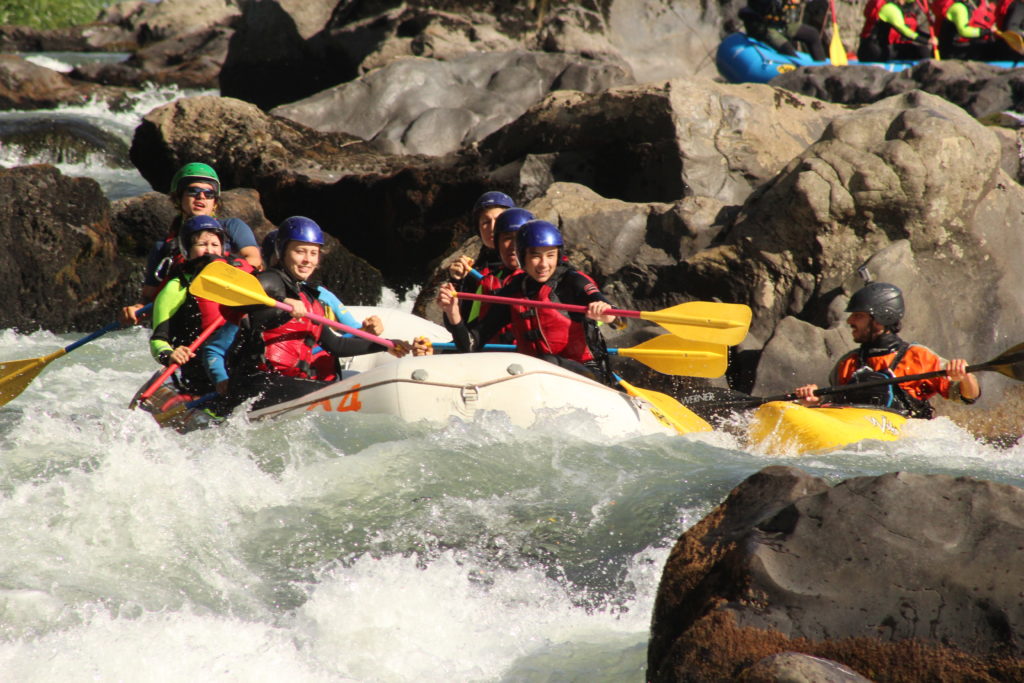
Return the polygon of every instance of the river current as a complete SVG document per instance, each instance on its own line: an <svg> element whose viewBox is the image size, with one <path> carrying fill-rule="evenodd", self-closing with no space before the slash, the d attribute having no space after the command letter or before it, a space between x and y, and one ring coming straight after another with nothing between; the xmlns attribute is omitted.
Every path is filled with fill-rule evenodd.
<svg viewBox="0 0 1024 683"><path fill-rule="evenodd" d="M403 424L387 418L351 414L329 426L307 417L251 424L239 419L213 430L181 435L159 428L148 414L126 408L134 392L156 367L147 352L145 329L113 332L51 363L21 395L0 409L0 668L6 681L262 681L643 681L650 616L662 567L675 538L712 509L744 478L770 464L794 465L831 481L893 471L964 474L1020 486L1024 472L1021 445L1003 450L980 443L945 418L914 425L906 439L819 456L783 459L752 452L731 432L622 440L600 439L583 405L577 415L547 418L531 431L512 427L497 414L435 426ZM154 89L130 116L97 106L31 115L90 118L127 142L141 114L181 93ZM44 356L83 335L0 331L0 361ZM112 198L150 189L129 167L103 167L93 158L60 166L66 174L96 176ZM3 166L41 159L6 146L0 155Z"/></svg>

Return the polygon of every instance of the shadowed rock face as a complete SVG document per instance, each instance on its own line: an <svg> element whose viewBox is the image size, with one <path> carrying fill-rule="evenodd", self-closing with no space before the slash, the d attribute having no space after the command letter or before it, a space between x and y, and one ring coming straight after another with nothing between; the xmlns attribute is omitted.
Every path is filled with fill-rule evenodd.
<svg viewBox="0 0 1024 683"><path fill-rule="evenodd" d="M740 484L719 507L680 538L667 561L655 607L648 657L648 678L655 681L734 680L746 667L771 654L789 651L833 659L872 679L899 681L924 680L1018 680L1024 669L1019 631L1024 622L1024 555L1024 493L1019 488L961 477L897 473L849 480L830 488L825 481L792 468L768 467Z"/></svg>
<svg viewBox="0 0 1024 683"><path fill-rule="evenodd" d="M6 199L0 203L0 239L6 246L0 252L0 288L16 305L5 306L0 313L0 328L13 328L28 332L42 328L57 331L95 327L108 322L111 316L110 302L120 296L126 296L129 266L116 258L117 240L110 226L109 204L97 183L90 179L64 177L53 167L39 165L0 170L0 195Z"/></svg>

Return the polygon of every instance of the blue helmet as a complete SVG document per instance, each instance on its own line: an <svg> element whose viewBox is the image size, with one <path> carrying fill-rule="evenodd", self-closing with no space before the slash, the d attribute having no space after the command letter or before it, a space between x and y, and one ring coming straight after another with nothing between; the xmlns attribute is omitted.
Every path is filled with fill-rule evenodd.
<svg viewBox="0 0 1024 683"><path fill-rule="evenodd" d="M537 219L529 221L522 225L516 235L516 250L520 263L524 263L526 249L533 247L563 247L564 243L562 235L558 228L553 224L547 221Z"/></svg>
<svg viewBox="0 0 1024 683"><path fill-rule="evenodd" d="M476 200L472 212L475 217L484 210L497 207L508 209L515 207L515 202L507 195L498 191L487 191Z"/></svg>
<svg viewBox="0 0 1024 683"><path fill-rule="evenodd" d="M535 217L530 211L520 208L511 208L501 213L496 219L494 231L497 234L508 232L516 232L527 222L535 219Z"/></svg>
<svg viewBox="0 0 1024 683"><path fill-rule="evenodd" d="M275 238L275 249L277 256L281 258L288 241L297 241L321 245L325 244L323 232L319 225L311 219L301 216L294 216L284 220L279 226Z"/></svg>
<svg viewBox="0 0 1024 683"><path fill-rule="evenodd" d="M217 219L207 215L199 215L191 217L184 221L178 232L177 241L179 252L186 257L191 246L194 238L198 233L206 231L213 232L219 236L223 247L225 242L226 236L225 232L221 224Z"/></svg>

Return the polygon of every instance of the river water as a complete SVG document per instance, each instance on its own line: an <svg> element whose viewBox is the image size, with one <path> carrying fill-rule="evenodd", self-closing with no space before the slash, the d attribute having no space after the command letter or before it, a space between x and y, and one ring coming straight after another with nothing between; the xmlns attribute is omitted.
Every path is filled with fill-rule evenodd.
<svg viewBox="0 0 1024 683"><path fill-rule="evenodd" d="M663 564L677 536L711 510L738 482L768 464L791 464L833 481L898 470L966 474L1020 486L1024 473L1021 446L1002 450L980 443L945 418L915 425L905 440L815 457L782 458L753 453L728 431L692 436L602 440L584 410L527 431L511 427L496 415L431 427L352 413L332 427L303 418L255 424L237 420L214 430L181 435L160 429L147 413L126 409L130 398L155 367L147 352L145 329L113 332L55 361L0 413L0 668L4 680L33 681L639 681L643 679L650 616ZM44 356L82 335L24 334L0 330L0 361ZM123 168L102 181L110 193L141 182ZM97 108L74 113L112 122L122 115ZM152 91L154 101L174 96L166 91Z"/></svg>

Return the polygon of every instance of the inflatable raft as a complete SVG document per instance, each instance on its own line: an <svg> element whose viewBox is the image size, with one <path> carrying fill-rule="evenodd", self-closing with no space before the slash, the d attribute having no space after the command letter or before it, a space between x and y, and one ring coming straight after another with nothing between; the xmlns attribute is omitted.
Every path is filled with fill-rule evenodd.
<svg viewBox="0 0 1024 683"><path fill-rule="evenodd" d="M747 437L752 446L763 452L788 455L823 452L866 440L894 441L900 437L907 418L896 412L879 408L856 406L807 407L796 403L779 401L766 403L758 408L753 414L747 430Z"/></svg>
<svg viewBox="0 0 1024 683"><path fill-rule="evenodd" d="M733 33L726 37L720 44L716 53L716 65L721 75L731 83L767 83L778 75L792 71L801 66L830 66L830 61L818 61L799 51L796 56L784 55L766 44L741 33ZM916 65L918 61L902 60L887 62L859 62L853 59L849 65L865 65L879 68L892 72L898 72ZM1024 66L1024 61L988 62L995 66L1005 68L1016 68Z"/></svg>

